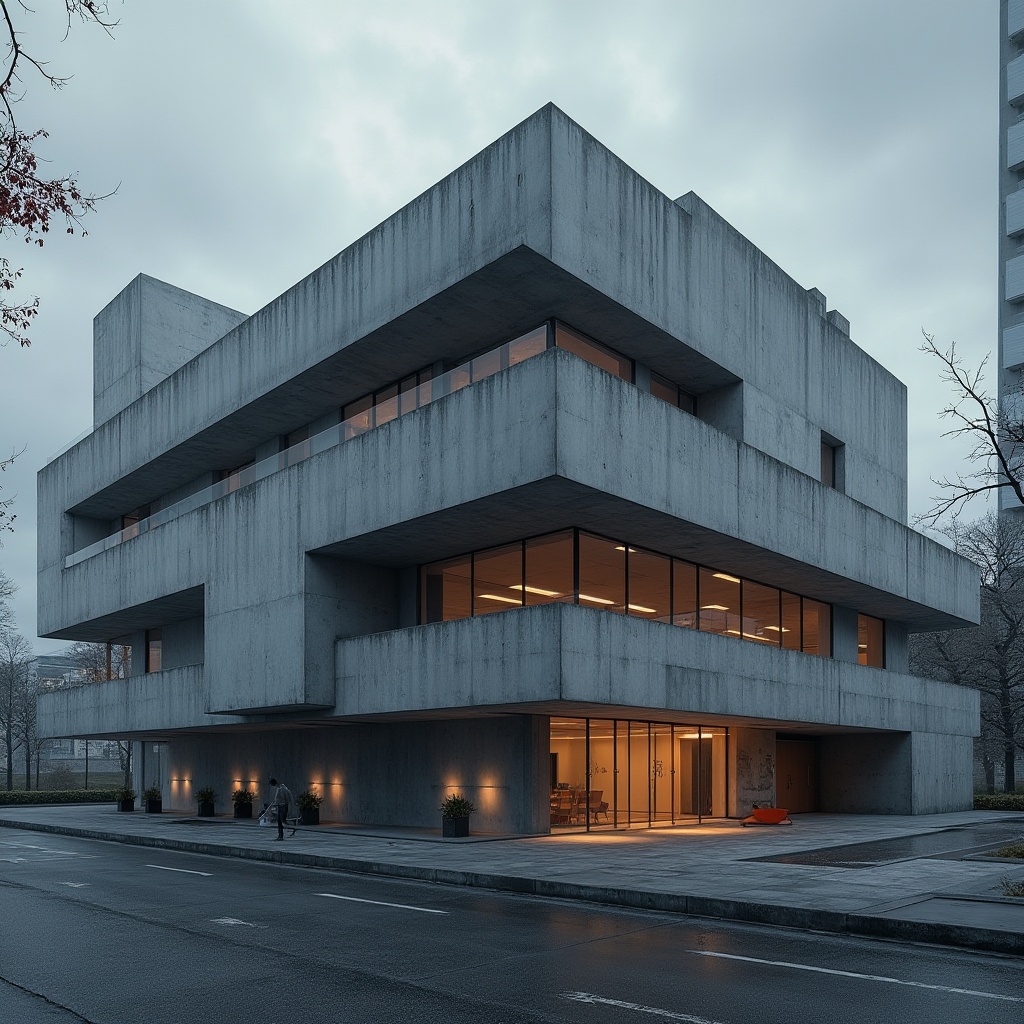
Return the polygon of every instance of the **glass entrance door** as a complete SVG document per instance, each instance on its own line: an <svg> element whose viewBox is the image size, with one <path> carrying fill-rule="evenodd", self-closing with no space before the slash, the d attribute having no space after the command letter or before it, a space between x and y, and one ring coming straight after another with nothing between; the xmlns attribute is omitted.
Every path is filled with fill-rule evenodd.
<svg viewBox="0 0 1024 1024"><path fill-rule="evenodd" d="M553 831L638 828L700 821L708 817L726 816L726 729L630 720L551 718L550 824Z"/></svg>

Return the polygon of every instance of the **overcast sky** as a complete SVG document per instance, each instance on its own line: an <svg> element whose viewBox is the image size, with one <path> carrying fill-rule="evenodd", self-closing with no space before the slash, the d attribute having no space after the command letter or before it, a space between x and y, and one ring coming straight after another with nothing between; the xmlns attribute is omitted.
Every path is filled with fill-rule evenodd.
<svg viewBox="0 0 1024 1024"><path fill-rule="evenodd" d="M938 367L918 351L923 326L976 362L996 346L996 285L998 0L688 0L460 2L260 2L233 0L111 4L119 23L111 39L94 26L74 24L65 42L55 0L37 0L37 14L19 14L27 48L73 80L58 94L28 75L19 120L52 132L45 150L55 173L75 170L94 192L118 191L87 219L85 240L56 234L41 252L4 238L4 254L26 266L26 285L43 299L30 350L0 349L0 449L29 446L0 482L4 498L16 495L17 533L5 536L0 565L21 587L14 604L20 631L35 637L35 474L51 455L92 425L92 317L140 271L248 313L258 309L550 100L671 198L693 190L805 287L817 287L850 322L853 340L909 386L910 514L926 509L934 477L954 470L963 450L940 438ZM42 640L36 651L54 651L61 643Z"/></svg>

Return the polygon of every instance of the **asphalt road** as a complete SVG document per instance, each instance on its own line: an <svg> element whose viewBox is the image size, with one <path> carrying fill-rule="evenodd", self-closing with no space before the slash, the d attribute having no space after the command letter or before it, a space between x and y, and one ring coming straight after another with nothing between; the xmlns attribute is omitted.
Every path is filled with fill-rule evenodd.
<svg viewBox="0 0 1024 1024"><path fill-rule="evenodd" d="M170 852L0 829L0 1021L4 1024L133 1024L384 1022L472 1022L478 1024L555 1021L613 1024L662 1020L712 1024L861 1024L865 1022L1019 1024L1024 1020L1024 962L1015 958L597 907L551 900Z"/></svg>

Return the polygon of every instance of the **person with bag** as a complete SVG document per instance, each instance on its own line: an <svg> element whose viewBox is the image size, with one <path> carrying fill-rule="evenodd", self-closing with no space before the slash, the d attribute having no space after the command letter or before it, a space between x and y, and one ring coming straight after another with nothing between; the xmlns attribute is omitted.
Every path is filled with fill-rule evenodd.
<svg viewBox="0 0 1024 1024"><path fill-rule="evenodd" d="M276 792L272 795L271 803L276 810L278 834L275 841L284 839L284 823L286 818L296 816L289 813L295 806L295 799L288 787L272 776L269 780L270 785L276 788ZM290 834L295 835L294 826Z"/></svg>

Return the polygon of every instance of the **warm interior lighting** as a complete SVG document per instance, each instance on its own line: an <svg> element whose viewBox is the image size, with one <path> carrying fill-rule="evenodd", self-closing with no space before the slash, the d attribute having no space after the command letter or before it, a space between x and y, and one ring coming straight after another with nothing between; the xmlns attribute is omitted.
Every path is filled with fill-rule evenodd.
<svg viewBox="0 0 1024 1024"><path fill-rule="evenodd" d="M705 740L709 740L713 738L713 734L709 733L705 733L701 734L697 733L686 733L681 735L677 735L677 738L694 740L698 739Z"/></svg>
<svg viewBox="0 0 1024 1024"><path fill-rule="evenodd" d="M521 600L514 599L502 596L489 594L481 594L476 597L479 599L486 599L498 602L519 606L523 603Z"/></svg>
<svg viewBox="0 0 1024 1024"><path fill-rule="evenodd" d="M630 553L636 553L637 549L630 547L628 548L622 545L619 545L614 548L614 550L622 552L628 551Z"/></svg>
<svg viewBox="0 0 1024 1024"><path fill-rule="evenodd" d="M868 645L864 644L858 644L858 649L862 650L866 650Z"/></svg>
<svg viewBox="0 0 1024 1024"><path fill-rule="evenodd" d="M714 578L723 580L737 584L741 582L739 578L725 573L717 572L712 574Z"/></svg>
<svg viewBox="0 0 1024 1024"><path fill-rule="evenodd" d="M763 627L765 630L780 631L783 633L787 633L791 631L791 630L785 627L780 628L780 627L773 625L767 625Z"/></svg>
<svg viewBox="0 0 1024 1024"><path fill-rule="evenodd" d="M628 607L631 610L643 613L652 614L656 613L657 609L646 607L641 605L629 604Z"/></svg>
<svg viewBox="0 0 1024 1024"><path fill-rule="evenodd" d="M544 589L527 585L511 585L509 589L515 590L546 597L556 597L561 595L561 592Z"/></svg>
<svg viewBox="0 0 1024 1024"><path fill-rule="evenodd" d="M724 606L716 604L711 604L709 605L701 606L701 610L729 611L728 606Z"/></svg>
<svg viewBox="0 0 1024 1024"><path fill-rule="evenodd" d="M587 595L580 593L579 595L579 599L601 605L610 606L614 605L616 603L611 600Z"/></svg>

